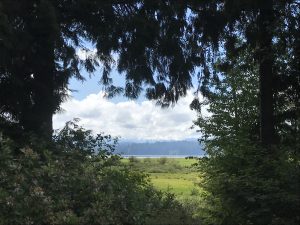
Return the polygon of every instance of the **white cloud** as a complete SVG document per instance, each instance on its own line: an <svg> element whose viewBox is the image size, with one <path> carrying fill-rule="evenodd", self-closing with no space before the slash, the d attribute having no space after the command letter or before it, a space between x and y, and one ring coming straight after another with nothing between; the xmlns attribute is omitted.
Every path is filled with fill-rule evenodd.
<svg viewBox="0 0 300 225"><path fill-rule="evenodd" d="M93 48L95 49L90 50L79 48L76 51L76 55L80 58L78 59L85 60L88 58L94 58L96 56L97 50L98 49Z"/></svg>
<svg viewBox="0 0 300 225"><path fill-rule="evenodd" d="M196 131L190 129L193 123L192 121L196 119L196 112L190 110L189 105L193 98L191 90L186 97L179 100L175 107L162 109L161 107L155 105L155 102L146 100L142 102L126 101L124 102L114 103L105 98L103 92L89 95L82 100L77 100L73 98L62 104L63 112L58 114L54 115L54 129L62 128L66 121L72 120L74 118L80 118L81 120L80 124L84 126L86 129L90 129L96 132L103 132L116 136L120 136L124 139L145 140L179 140L193 137L197 137L200 135Z"/></svg>
<svg viewBox="0 0 300 225"><path fill-rule="evenodd" d="M79 59L84 60L86 60L88 58L96 58L97 56L97 50L96 48L86 49L81 48L77 48L76 51L76 55L77 55ZM111 54L113 61L117 62L119 57L118 54L114 53L113 53Z"/></svg>

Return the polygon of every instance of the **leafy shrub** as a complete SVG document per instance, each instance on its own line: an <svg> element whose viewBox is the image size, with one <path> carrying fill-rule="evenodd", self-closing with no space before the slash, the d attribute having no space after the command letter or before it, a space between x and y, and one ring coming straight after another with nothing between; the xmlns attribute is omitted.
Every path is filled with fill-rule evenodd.
<svg viewBox="0 0 300 225"><path fill-rule="evenodd" d="M160 157L158 160L159 164L163 165L167 163L168 159L165 157Z"/></svg>
<svg viewBox="0 0 300 225"><path fill-rule="evenodd" d="M197 188L193 188L191 191L191 196L194 196L199 195L199 190Z"/></svg>
<svg viewBox="0 0 300 225"><path fill-rule="evenodd" d="M182 223L187 220L188 214L172 196L155 190L149 182L145 175L128 169L118 162L119 158L112 155L113 147L110 143L117 142L109 136L99 135L93 136L91 132L79 127L75 123L69 122L65 128L56 134L52 147L43 147L37 143L33 143L21 148L12 141L4 138L0 143L0 225L12 224L16 225L23 224L76 225L105 224L149 224L160 221L165 217L170 218L172 213L176 213L178 222Z"/></svg>
<svg viewBox="0 0 300 225"><path fill-rule="evenodd" d="M299 224L300 218L298 214L298 210L300 206L299 190L300 184L300 179L299 161L296 157L291 155L286 147L276 149L271 157L267 150L257 146L244 146L239 149L233 149L222 155L216 155L210 158L203 158L200 165L204 182L199 185L207 191L207 195L202 199L206 201L206 206L202 211L204 224L211 224L212 219L214 224L244 224L281 225L279 224L292 225ZM211 223L204 223L207 219Z"/></svg>
<svg viewBox="0 0 300 225"><path fill-rule="evenodd" d="M133 164L134 163L138 163L139 161L136 157L132 156L131 156L128 158L129 162Z"/></svg>
<svg viewBox="0 0 300 225"><path fill-rule="evenodd" d="M151 159L149 158L145 158L144 157L143 162L147 164L151 163Z"/></svg>

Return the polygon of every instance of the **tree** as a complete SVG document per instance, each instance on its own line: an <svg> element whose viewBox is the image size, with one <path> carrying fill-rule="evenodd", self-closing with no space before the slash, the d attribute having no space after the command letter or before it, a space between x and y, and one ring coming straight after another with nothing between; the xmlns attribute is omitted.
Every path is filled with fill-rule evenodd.
<svg viewBox="0 0 300 225"><path fill-rule="evenodd" d="M202 104L207 104L209 115L200 113L195 123L202 135L200 139L204 146L208 156L199 160L199 166L203 182L200 183L206 194L202 201L203 206L202 213L203 221L209 221L203 224L220 224L224 225L239 224L288 224L299 224L298 210L300 203L298 196L300 180L299 165L299 146L297 142L300 133L294 133L293 124L279 127L278 132L281 136L281 140L271 155L269 149L261 146L259 136L259 120L258 116L259 106L258 90L259 78L259 68L256 64L249 49L245 49L238 57L230 56L231 60L227 58L218 60L215 65L219 81L209 81L210 91ZM274 115L278 115L280 111L292 102L288 101L282 108L276 108ZM196 101L192 107L197 108Z"/></svg>
<svg viewBox="0 0 300 225"><path fill-rule="evenodd" d="M57 111L67 92L69 79L74 76L79 79L84 80L79 70L82 66L90 73L94 72L97 66L102 66L102 75L100 80L111 94L120 93L123 89L126 97L135 98L142 91L142 85L148 85L147 96L152 99L158 99L160 104L165 105L176 102L180 96L185 95L188 88L192 86L191 75L194 69L193 60L195 53L187 51L186 39L184 27L187 23L186 16L186 6L180 1L122 1L113 0L101 1L89 0L85 1L57 0L39 0L21 1L1 0L0 5L0 53L0 96L1 118L6 122L16 122L24 131L36 133L40 136L50 137L52 132L52 115ZM113 64L117 65L119 72L125 72L126 84L124 89L113 85L109 73ZM90 42L95 48L97 53L93 56L89 55L85 60L80 60L75 52L80 48L86 50L85 42ZM114 61L112 53L118 54L118 60Z"/></svg>
<svg viewBox="0 0 300 225"><path fill-rule="evenodd" d="M201 134L200 141L204 143L208 151L209 155L222 154L224 149L231 148L242 139L245 140L250 140L254 143L259 143L259 122L258 113L259 109L258 86L259 82L258 73L258 69L249 49L245 49L243 54L229 61L228 58L218 60L215 65L218 79L217 81L209 81L210 91L201 106L197 105L195 101L191 104L191 108L199 112L198 118L194 122ZM208 114L200 112L202 107L207 108Z"/></svg>
<svg viewBox="0 0 300 225"><path fill-rule="evenodd" d="M198 42L202 45L202 53L203 74L200 80L203 94L209 93L208 80L214 78L213 66L216 56L221 55L227 57L231 55L239 55L246 48L252 51L257 64L259 68L260 122L260 138L263 145L271 150L270 146L276 144L278 137L274 129L278 126L278 122L274 110L277 104L275 97L281 91L283 86L288 90L284 83L288 82L290 75L283 74L278 78L280 69L275 67L275 62L281 61L282 64L287 65L287 61L282 60L281 56L289 52L293 52L293 57L299 57L295 46L298 46L298 38L295 31L299 31L299 26L298 22L299 16L299 1L274 1L270 0L264 1L236 1L232 0L222 1L215 1L207 1L191 2L189 6L191 10L193 20L194 34L197 38ZM294 87L293 92L299 92L298 88ZM299 71L295 66L293 70ZM294 73L294 78L299 76ZM299 86L299 81L294 80L296 82ZM242 45L237 43L242 41Z"/></svg>
<svg viewBox="0 0 300 225"><path fill-rule="evenodd" d="M25 130L50 136L52 128L52 114L57 111L66 93L69 78L73 76L83 80L79 67L83 67L89 72L94 72L96 67L101 65L103 70L101 81L111 95L124 91L125 96L133 98L140 94L144 85L146 86L146 96L150 99L155 99L163 106L175 103L179 97L186 95L186 90L192 86L191 77L198 66L203 70L199 80L200 90L205 96L209 89L207 81L216 77L213 66L217 55L233 54L238 55L246 48L250 49L259 68L260 92L260 135L261 143L270 149L277 139L279 123L274 111L279 101L276 97L283 97L280 93L292 90L295 107L291 107L294 114L299 108L299 0L282 1L236 0L190 1L154 1L86 0L33 0L20 2L16 0L1 0L0 5L0 74L1 118L7 121L15 121ZM118 70L125 73L126 84L124 89L114 86L109 74L114 63ZM80 60L75 53L80 48L85 48L84 42L90 42L97 51L93 58L90 54L85 60ZM119 56L116 62L112 56L113 52ZM287 74L283 74L284 68L288 70ZM15 93L8 94L11 89ZM236 43L242 40L242 45Z"/></svg>
<svg viewBox="0 0 300 225"><path fill-rule="evenodd" d="M203 142L209 157L203 159L200 163L200 168L205 181L202 185L207 192L208 215L214 220L212 224L295 224L299 223L298 211L299 205L298 191L299 187L299 111L299 83L299 26L300 6L298 1L201 1L198 7L192 6L194 22L198 32L199 42L206 43L203 53L203 72L200 77L201 90L205 95L203 104L208 103L210 111L210 117L206 118L200 115L196 122L203 136ZM192 107L199 109L201 104L194 100Z"/></svg>

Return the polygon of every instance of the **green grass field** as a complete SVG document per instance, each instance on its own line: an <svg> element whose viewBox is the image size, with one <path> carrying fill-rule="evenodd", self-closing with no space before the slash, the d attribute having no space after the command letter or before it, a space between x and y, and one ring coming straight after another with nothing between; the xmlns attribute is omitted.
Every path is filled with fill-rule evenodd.
<svg viewBox="0 0 300 225"><path fill-rule="evenodd" d="M199 182L200 178L195 166L192 165L198 161L195 159L173 158L146 158L142 159L136 158L122 159L122 162L129 166L131 169L149 174L151 181L156 188L162 191L167 191L174 194L179 199L184 198L188 198L189 196L193 196L199 193L200 189L197 185L197 182Z"/></svg>

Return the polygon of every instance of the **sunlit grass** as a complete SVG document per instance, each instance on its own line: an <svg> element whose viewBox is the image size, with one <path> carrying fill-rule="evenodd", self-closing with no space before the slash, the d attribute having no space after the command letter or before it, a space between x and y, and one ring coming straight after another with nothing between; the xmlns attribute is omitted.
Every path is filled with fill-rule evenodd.
<svg viewBox="0 0 300 225"><path fill-rule="evenodd" d="M127 159L122 159L122 162L129 166L131 169L147 173L150 177L150 180L153 184L156 189L163 191L167 191L174 194L178 198L188 198L189 196L193 196L200 192L200 189L196 183L200 181L199 174L193 166L197 161L196 159L172 158L136 158L132 159L125 158Z"/></svg>
<svg viewBox="0 0 300 225"><path fill-rule="evenodd" d="M173 193L177 196L188 196L193 194L198 187L196 186L197 178L197 173L193 172L194 173L151 173L150 176L151 181L156 188L163 191L167 191Z"/></svg>

